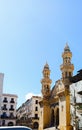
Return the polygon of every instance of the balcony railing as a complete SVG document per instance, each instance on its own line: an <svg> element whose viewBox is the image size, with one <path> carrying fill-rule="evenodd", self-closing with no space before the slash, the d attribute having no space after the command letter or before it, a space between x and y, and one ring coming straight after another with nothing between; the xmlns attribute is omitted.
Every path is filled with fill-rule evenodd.
<svg viewBox="0 0 82 130"><path fill-rule="evenodd" d="M18 117L12 116L7 117L10 119L16 119Z"/></svg>
<svg viewBox="0 0 82 130"><path fill-rule="evenodd" d="M7 110L7 108L3 107L2 110Z"/></svg>
<svg viewBox="0 0 82 130"><path fill-rule="evenodd" d="M8 101L7 100L3 100L3 102L7 103Z"/></svg>
<svg viewBox="0 0 82 130"><path fill-rule="evenodd" d="M39 117L35 117L31 118L34 119L39 120Z"/></svg>
<svg viewBox="0 0 82 130"><path fill-rule="evenodd" d="M1 119L16 119L16 117L14 116L7 116L1 115Z"/></svg>
<svg viewBox="0 0 82 130"><path fill-rule="evenodd" d="M10 108L9 111L14 111L14 108Z"/></svg>
<svg viewBox="0 0 82 130"><path fill-rule="evenodd" d="M15 101L13 100L11 100L10 103L15 103Z"/></svg>

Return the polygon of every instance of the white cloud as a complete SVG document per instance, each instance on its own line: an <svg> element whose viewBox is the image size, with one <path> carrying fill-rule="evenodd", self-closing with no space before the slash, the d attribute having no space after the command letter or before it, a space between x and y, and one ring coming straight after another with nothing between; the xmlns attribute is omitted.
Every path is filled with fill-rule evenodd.
<svg viewBox="0 0 82 130"><path fill-rule="evenodd" d="M26 93L25 99L27 100L31 98L33 96L41 96L41 94L40 94L28 93L27 95Z"/></svg>

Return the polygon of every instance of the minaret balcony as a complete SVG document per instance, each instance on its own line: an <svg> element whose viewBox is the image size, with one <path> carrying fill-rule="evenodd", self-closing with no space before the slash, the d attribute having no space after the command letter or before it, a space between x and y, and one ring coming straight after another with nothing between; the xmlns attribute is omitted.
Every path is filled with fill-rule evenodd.
<svg viewBox="0 0 82 130"><path fill-rule="evenodd" d="M52 80L48 78L43 78L41 81L42 85L43 83L47 83L51 84L52 82Z"/></svg>
<svg viewBox="0 0 82 130"><path fill-rule="evenodd" d="M74 65L72 64L62 64L61 66L60 64L60 69L63 70L69 70L67 69L71 70L74 70Z"/></svg>
<svg viewBox="0 0 82 130"><path fill-rule="evenodd" d="M62 55L63 58L68 57L72 57L72 52L64 52Z"/></svg>

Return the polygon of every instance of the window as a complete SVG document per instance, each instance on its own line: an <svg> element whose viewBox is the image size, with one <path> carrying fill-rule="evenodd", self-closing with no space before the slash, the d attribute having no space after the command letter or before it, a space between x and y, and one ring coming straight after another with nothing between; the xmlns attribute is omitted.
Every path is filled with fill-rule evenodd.
<svg viewBox="0 0 82 130"><path fill-rule="evenodd" d="M72 76L70 71L69 73L69 77L71 77Z"/></svg>
<svg viewBox="0 0 82 130"><path fill-rule="evenodd" d="M47 90L49 87L49 85L47 85Z"/></svg>
<svg viewBox="0 0 82 130"><path fill-rule="evenodd" d="M49 77L48 74L49 73L46 73L46 77Z"/></svg>
<svg viewBox="0 0 82 130"><path fill-rule="evenodd" d="M6 112L2 112L4 113L0 116L3 118L7 117L7 116Z"/></svg>
<svg viewBox="0 0 82 130"><path fill-rule="evenodd" d="M38 118L38 114L35 114L35 118Z"/></svg>
<svg viewBox="0 0 82 130"><path fill-rule="evenodd" d="M7 110L6 104L4 104L2 110Z"/></svg>
<svg viewBox="0 0 82 130"><path fill-rule="evenodd" d="M11 109L13 109L13 105L11 105Z"/></svg>
<svg viewBox="0 0 82 130"><path fill-rule="evenodd" d="M38 104L38 100L36 100L35 103Z"/></svg>
<svg viewBox="0 0 82 130"><path fill-rule="evenodd" d="M35 107L35 111L38 111L38 107Z"/></svg>
<svg viewBox="0 0 82 130"><path fill-rule="evenodd" d="M14 110L13 105L11 105L9 110Z"/></svg>
<svg viewBox="0 0 82 130"><path fill-rule="evenodd" d="M68 60L67 56L65 59L65 63L67 63L67 58Z"/></svg>
<svg viewBox="0 0 82 130"><path fill-rule="evenodd" d="M7 100L6 96L5 98L4 96L4 100Z"/></svg>
<svg viewBox="0 0 82 130"><path fill-rule="evenodd" d="M4 104L4 108L6 108L6 104Z"/></svg>
<svg viewBox="0 0 82 130"><path fill-rule="evenodd" d="M14 103L14 98L11 98L11 99L10 103Z"/></svg>
<svg viewBox="0 0 82 130"><path fill-rule="evenodd" d="M13 113L10 113L10 117L13 118L14 117Z"/></svg>
<svg viewBox="0 0 82 130"><path fill-rule="evenodd" d="M2 126L5 126L5 120L2 120Z"/></svg>
<svg viewBox="0 0 82 130"><path fill-rule="evenodd" d="M3 102L9 102L7 100L7 96L6 98L5 96Z"/></svg>
<svg viewBox="0 0 82 130"><path fill-rule="evenodd" d="M14 98L11 98L11 101L14 101Z"/></svg>

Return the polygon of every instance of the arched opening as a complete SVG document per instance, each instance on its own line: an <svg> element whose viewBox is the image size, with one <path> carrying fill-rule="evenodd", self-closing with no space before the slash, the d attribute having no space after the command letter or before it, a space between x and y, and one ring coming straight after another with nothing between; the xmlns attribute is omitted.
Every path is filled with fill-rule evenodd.
<svg viewBox="0 0 82 130"><path fill-rule="evenodd" d="M2 120L2 126L5 126L5 120Z"/></svg>
<svg viewBox="0 0 82 130"><path fill-rule="evenodd" d="M57 128L59 125L59 106L57 106L59 105L55 106L54 113L55 113L54 118L55 122L54 120L54 126Z"/></svg>
<svg viewBox="0 0 82 130"><path fill-rule="evenodd" d="M54 126L54 109L52 109L51 114L51 126Z"/></svg>
<svg viewBox="0 0 82 130"><path fill-rule="evenodd" d="M33 127L34 129L38 129L39 125L38 122L34 122Z"/></svg>
<svg viewBox="0 0 82 130"><path fill-rule="evenodd" d="M55 120L55 124L57 128L59 125L59 108L57 108L56 111Z"/></svg>
<svg viewBox="0 0 82 130"><path fill-rule="evenodd" d="M9 122L8 125L9 126L14 126L13 122Z"/></svg>

